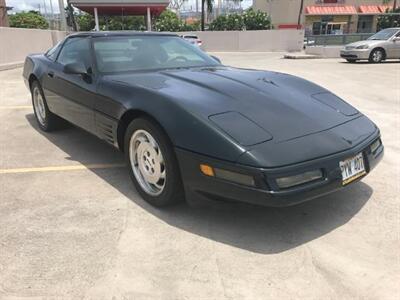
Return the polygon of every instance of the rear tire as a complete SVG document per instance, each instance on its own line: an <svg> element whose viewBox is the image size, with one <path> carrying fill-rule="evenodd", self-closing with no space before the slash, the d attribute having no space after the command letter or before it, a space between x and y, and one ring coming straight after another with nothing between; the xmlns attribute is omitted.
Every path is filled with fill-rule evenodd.
<svg viewBox="0 0 400 300"><path fill-rule="evenodd" d="M129 174L138 192L144 200L154 206L163 207L175 204L184 200L184 193L178 163L172 145L167 136L159 125L147 118L139 118L133 120L127 128L124 141L125 157L127 163L129 167Z"/></svg>
<svg viewBox="0 0 400 300"><path fill-rule="evenodd" d="M369 62L372 63L381 63L385 58L385 53L383 49L381 49L377 48L379 49L374 49L371 53L369 58Z"/></svg>
<svg viewBox="0 0 400 300"><path fill-rule="evenodd" d="M42 89L38 81L35 80L31 85L32 104L34 109L35 118L39 127L42 131L49 132L54 130L59 129L60 125L62 121L59 117L51 112L48 108L46 100Z"/></svg>

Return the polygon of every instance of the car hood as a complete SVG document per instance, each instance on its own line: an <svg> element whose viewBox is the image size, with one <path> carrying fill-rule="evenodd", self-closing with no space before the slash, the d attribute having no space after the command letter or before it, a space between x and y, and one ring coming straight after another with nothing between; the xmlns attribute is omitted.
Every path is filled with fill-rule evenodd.
<svg viewBox="0 0 400 300"><path fill-rule="evenodd" d="M344 47L347 49L350 49L355 48L362 45L369 45L370 47L381 43L385 41L379 40L361 40L363 41L359 41L352 43L348 44Z"/></svg>
<svg viewBox="0 0 400 300"><path fill-rule="evenodd" d="M167 96L188 111L202 118L207 119L217 127L226 132L238 141L246 140L245 147L272 139L276 142L286 141L330 129L360 116L358 111L342 100L328 91L312 83L297 77L282 73L240 69L225 67L214 67L212 68L199 68L175 70L136 74L114 75L113 80L154 90ZM236 118L231 114L227 119L214 116L229 112L234 113L241 118ZM231 127L237 128L236 132L228 132ZM250 141L245 137L253 135Z"/></svg>

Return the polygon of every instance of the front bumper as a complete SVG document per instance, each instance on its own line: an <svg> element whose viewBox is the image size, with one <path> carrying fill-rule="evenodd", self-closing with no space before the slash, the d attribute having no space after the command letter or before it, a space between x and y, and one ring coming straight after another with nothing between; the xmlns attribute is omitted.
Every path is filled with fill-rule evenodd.
<svg viewBox="0 0 400 300"><path fill-rule="evenodd" d="M346 50L344 49L340 51L340 55L342 58L349 59L358 59L365 60L369 59L370 53L370 49L358 49Z"/></svg>
<svg viewBox="0 0 400 300"><path fill-rule="evenodd" d="M379 132L377 132L361 143L347 151L306 162L294 165L271 169L250 167L211 158L188 151L176 148L176 152L179 163L185 191L186 197L189 201L193 197L197 199L204 199L221 200L245 202L267 206L289 206L319 197L343 188L341 171L338 163L361 152L364 154L364 162L367 174L376 166L383 156L384 148L382 144L372 153L370 145L380 138ZM200 164L206 164L219 168L253 176L256 186L254 187L246 186L213 177L206 176L201 173L199 167ZM300 173L315 169L319 169L323 170L323 179L310 183L286 189L280 189L276 183L276 178ZM358 181L366 175L354 181Z"/></svg>

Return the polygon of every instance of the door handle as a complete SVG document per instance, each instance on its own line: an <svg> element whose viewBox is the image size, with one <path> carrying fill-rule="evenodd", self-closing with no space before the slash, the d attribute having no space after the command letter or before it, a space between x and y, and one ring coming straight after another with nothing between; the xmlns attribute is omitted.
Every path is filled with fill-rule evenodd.
<svg viewBox="0 0 400 300"><path fill-rule="evenodd" d="M54 72L48 72L47 75L52 78L54 77Z"/></svg>

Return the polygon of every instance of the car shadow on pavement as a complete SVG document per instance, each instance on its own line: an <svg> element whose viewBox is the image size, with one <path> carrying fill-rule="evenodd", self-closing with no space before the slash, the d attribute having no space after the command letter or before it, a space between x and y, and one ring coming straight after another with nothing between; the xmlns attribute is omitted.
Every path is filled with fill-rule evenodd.
<svg viewBox="0 0 400 300"><path fill-rule="evenodd" d="M179 229L222 243L235 247L262 254L270 254L282 252L296 247L318 238L345 224L359 212L369 199L373 192L370 186L362 182L357 183L335 193L295 206L283 208L270 208L238 203L221 203L211 202L204 207L198 208L189 207L186 203L164 209L155 208L146 203L135 190L131 182L126 168L115 168L113 169L91 169L91 171L134 203L166 223ZM52 133L44 133L38 127L32 113L25 116L33 128L53 144L69 155L69 159L85 165L95 162L100 163L119 162L123 161L123 155L114 149L90 134L72 126L63 130Z"/></svg>
<svg viewBox="0 0 400 300"><path fill-rule="evenodd" d="M360 65L372 65L389 64L395 64L400 63L400 61L398 60L391 60L387 61L383 61L379 63L372 63L368 61L359 61L352 63L345 61L344 61L339 62L345 64Z"/></svg>

